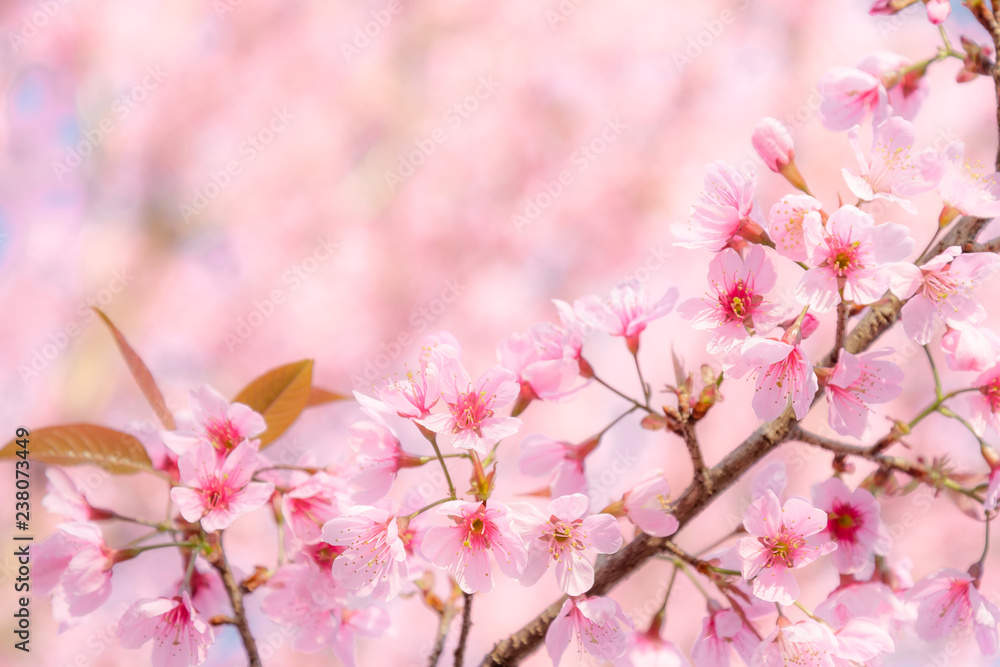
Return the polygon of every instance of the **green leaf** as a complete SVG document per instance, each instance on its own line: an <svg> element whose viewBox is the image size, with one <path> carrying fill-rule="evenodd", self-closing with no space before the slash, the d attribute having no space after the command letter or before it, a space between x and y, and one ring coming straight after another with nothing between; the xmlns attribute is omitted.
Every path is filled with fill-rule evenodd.
<svg viewBox="0 0 1000 667"><path fill-rule="evenodd" d="M331 402L349 400L353 400L353 396L332 392L318 387L312 386L307 404L307 408Z"/></svg>
<svg viewBox="0 0 1000 667"><path fill-rule="evenodd" d="M28 460L39 461L50 464L68 466L86 464L97 465L114 474L128 474L142 471L159 473L154 468L142 443L130 434L93 424L80 423L48 427L32 431L28 437ZM13 459L22 448L18 446L16 440L11 440L0 451L0 459Z"/></svg>
<svg viewBox="0 0 1000 667"><path fill-rule="evenodd" d="M125 360L130 372L147 400L153 408L160 421L166 429L172 431L176 429L176 424L173 416L167 407L164 398L147 366L129 344L121 333L104 313L100 309L93 307L96 312L110 329L115 341Z"/></svg>
<svg viewBox="0 0 1000 667"><path fill-rule="evenodd" d="M266 431L259 436L261 450L271 443L288 429L308 404L312 391L312 360L304 360L272 369L252 381L234 398L234 402L244 403L263 416L267 425Z"/></svg>

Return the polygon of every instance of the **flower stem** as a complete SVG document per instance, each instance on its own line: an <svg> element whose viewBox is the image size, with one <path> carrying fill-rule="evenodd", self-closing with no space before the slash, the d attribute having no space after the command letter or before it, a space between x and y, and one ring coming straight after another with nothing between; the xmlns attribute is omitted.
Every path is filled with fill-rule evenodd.
<svg viewBox="0 0 1000 667"><path fill-rule="evenodd" d="M248 657L248 666L253 667L263 667L258 651L255 640L249 627L243 603L243 595L239 585L236 581L225 555L222 545L220 532L220 540L218 549L211 562L220 575L227 591L233 611L235 624L238 630Z"/></svg>
<svg viewBox="0 0 1000 667"><path fill-rule="evenodd" d="M444 458L436 441L436 433L430 431L421 426L421 431L427 440L431 443L445 476L449 491L450 499L454 500L457 498L454 486L447 467L445 463Z"/></svg>
<svg viewBox="0 0 1000 667"><path fill-rule="evenodd" d="M644 410L649 413L653 413L651 409L613 387L607 383L595 374L593 377L594 380L615 394L633 404L636 408Z"/></svg>

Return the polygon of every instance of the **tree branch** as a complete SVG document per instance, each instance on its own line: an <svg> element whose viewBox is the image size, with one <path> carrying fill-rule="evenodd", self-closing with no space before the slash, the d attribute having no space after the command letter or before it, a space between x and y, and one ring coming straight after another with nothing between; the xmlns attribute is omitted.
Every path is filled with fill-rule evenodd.
<svg viewBox="0 0 1000 667"><path fill-rule="evenodd" d="M463 607L462 624L457 646L454 653L454 667L463 667L464 663L464 656L468 634L472 624L471 613L473 594L467 593L463 593L464 600Z"/></svg>
<svg viewBox="0 0 1000 667"><path fill-rule="evenodd" d="M698 441L694 422L687 420L681 423L680 429L680 433L684 440L694 467L695 477L704 487L707 492L712 493L712 472L706 465L703 458Z"/></svg>
<svg viewBox="0 0 1000 667"><path fill-rule="evenodd" d="M239 632L247 654L249 667L262 667L255 640L250 630L244 608L242 592L240 586L236 581L227 561L223 548L220 534L217 556L209 559L212 564L219 573L229 596L234 615L233 621Z"/></svg>

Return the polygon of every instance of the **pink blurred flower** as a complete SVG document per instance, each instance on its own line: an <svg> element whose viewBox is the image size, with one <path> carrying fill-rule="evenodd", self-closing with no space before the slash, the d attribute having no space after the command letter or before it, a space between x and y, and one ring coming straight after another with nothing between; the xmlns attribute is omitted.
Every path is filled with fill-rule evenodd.
<svg viewBox="0 0 1000 667"><path fill-rule="evenodd" d="M487 592L493 589L493 579L488 555L492 552L500 569L506 575L512 578L520 577L526 564L527 554L523 541L511 525L511 510L501 502L491 498L482 503L459 501L449 501L434 509L437 514L448 517L454 526L432 526L427 530L421 546L424 557L432 563L447 570L456 580L461 589L468 593Z"/></svg>
<svg viewBox="0 0 1000 667"><path fill-rule="evenodd" d="M457 448L474 450L482 456L486 456L486 448L517 432L521 422L518 418L497 416L496 411L509 405L516 399L519 389L513 373L499 365L482 374L473 385L467 370L458 362L453 360L442 370L441 397L448 407L448 412L431 415L415 421L433 432L452 434L452 445Z"/></svg>
<svg viewBox="0 0 1000 667"><path fill-rule="evenodd" d="M744 525L749 535L739 542L739 554L742 561L742 572L745 579L752 580L754 595L764 600L790 606L797 598L800 588L791 571L807 565L823 555L829 554L837 548L836 543L823 541L820 534L827 525L827 514L802 499L793 498L786 501L783 507L773 491L768 491L751 503L745 514Z"/></svg>
<svg viewBox="0 0 1000 667"><path fill-rule="evenodd" d="M641 482L623 495L624 514L645 533L658 537L666 537L676 532L679 527L679 522L673 514L674 507L670 500L670 488L665 476L658 472L653 476Z"/></svg>
<svg viewBox="0 0 1000 667"><path fill-rule="evenodd" d="M786 195L771 207L768 216L768 232L779 254L794 261L803 261L807 258L803 235L804 219L811 218L822 227L822 218L820 212L822 205L819 201L808 195Z"/></svg>
<svg viewBox="0 0 1000 667"><path fill-rule="evenodd" d="M697 667L730 667L732 653L734 650L744 662L749 665L754 651L761 640L752 629L746 626L738 614L731 609L724 609L713 601L709 603L710 613L703 621L701 630L692 647L692 656Z"/></svg>
<svg viewBox="0 0 1000 667"><path fill-rule="evenodd" d="M818 220L808 218L802 223L808 263L815 268L806 271L796 288L796 294L802 302L822 313L833 308L842 300L866 305L878 301L889 287L892 280L900 270L897 265L913 250L914 243L906 227L893 223L886 223L876 226L872 217L853 206L845 205L831 215L825 228Z"/></svg>
<svg viewBox="0 0 1000 667"><path fill-rule="evenodd" d="M173 488L170 494L184 519L190 522L201 522L202 527L209 532L228 528L238 517L259 507L268 501L275 487L271 482L251 482L252 475L261 464L256 448L247 440L238 446L222 460L218 458L214 449L209 443L203 441L182 455L178 462L182 486Z"/></svg>
<svg viewBox="0 0 1000 667"><path fill-rule="evenodd" d="M988 480L988 484L983 503L984 509L992 511L996 509L1000 498L1000 466L991 468Z"/></svg>
<svg viewBox="0 0 1000 667"><path fill-rule="evenodd" d="M201 558L196 558L190 581L190 592L192 605L203 615L209 618L218 614L228 614L231 605L228 595L221 577L215 569ZM183 579L178 579L176 586L180 587ZM240 574L234 573L238 579Z"/></svg>
<svg viewBox="0 0 1000 667"><path fill-rule="evenodd" d="M786 127L779 121L770 117L765 117L757 124L751 138L752 145L767 167L773 172L780 173L783 167L794 161L794 150L792 138Z"/></svg>
<svg viewBox="0 0 1000 667"><path fill-rule="evenodd" d="M840 350L838 360L826 382L825 391L829 406L828 423L839 434L862 438L868 430L869 405L889 402L900 395L904 373L895 363L881 358L894 352L890 347L854 355L844 349Z"/></svg>
<svg viewBox="0 0 1000 667"><path fill-rule="evenodd" d="M997 626L1000 621L1000 610L980 594L970 574L949 568L944 568L920 580L907 592L907 599L918 606L915 630L922 640L929 641L943 639L956 630L973 630L983 656L995 655L998 648L998 633Z"/></svg>
<svg viewBox="0 0 1000 667"><path fill-rule="evenodd" d="M950 0L926 0L926 9L928 18L931 23L935 25L939 25L945 22L949 16L951 11L951 7Z"/></svg>
<svg viewBox="0 0 1000 667"><path fill-rule="evenodd" d="M530 586L537 582L554 563L557 582L561 590L571 596L582 595L593 585L594 573L592 565L583 555L588 550L608 554L617 552L623 542L620 526L613 516L606 514L586 516L589 505L589 498L581 493L556 498L549 503L546 511L548 518L539 513L530 519L532 527L521 534L528 546L527 562L520 580L523 585Z"/></svg>
<svg viewBox="0 0 1000 667"><path fill-rule="evenodd" d="M964 143L959 141L951 144L946 150L945 155L947 159L943 161L944 173L937 187L946 207L941 222L945 223L958 214L986 218L1000 217L1000 174L993 172L987 174L982 164L970 165L964 161Z"/></svg>
<svg viewBox="0 0 1000 667"><path fill-rule="evenodd" d="M105 543L99 527L92 522L66 522L58 525L54 534L30 548L32 560L32 573L36 592L45 595L54 594L66 602L68 614L75 617L90 613L106 602L111 593L112 566L132 555L109 548Z"/></svg>
<svg viewBox="0 0 1000 667"><path fill-rule="evenodd" d="M426 364L417 372L407 371L405 379L388 383L378 391L378 400L354 390L354 396L361 406L380 413L395 414L404 418L418 420L426 417L437 402L440 396L438 369L435 364Z"/></svg>
<svg viewBox="0 0 1000 667"><path fill-rule="evenodd" d="M612 289L608 298L603 300L594 294L577 300L574 305L574 311L582 321L611 335L625 337L630 350L634 351L638 349L639 336L651 322L664 316L672 310L679 294L677 288L670 288L655 304L642 282L633 278L621 281Z"/></svg>
<svg viewBox="0 0 1000 667"><path fill-rule="evenodd" d="M199 665L207 659L208 649L214 642L214 635L210 626L193 607L188 592L172 598L139 599L124 614L120 623L120 643L126 649L137 649L150 640L154 640L152 655L152 667L183 667Z"/></svg>
<svg viewBox="0 0 1000 667"><path fill-rule="evenodd" d="M196 424L195 432L178 431L174 432L163 432L163 440L171 450L180 455L197 444L200 439L204 439L211 443L220 457L232 450L245 440L251 439L265 431L267 426L263 417L249 407L241 403L230 403L217 391L206 385L197 390L192 390L190 395L192 410Z"/></svg>
<svg viewBox="0 0 1000 667"><path fill-rule="evenodd" d="M84 493L79 490L70 476L60 468L51 466L46 469L46 494L42 500L42 505L51 512L60 514L74 521L80 521L84 522L111 518L113 514L105 510L97 509L91 506Z"/></svg>
<svg viewBox="0 0 1000 667"><path fill-rule="evenodd" d="M527 335L514 333L504 339L498 346L497 352L500 365L514 372L521 387L521 395L529 399L538 398L551 401L564 401L589 384L589 380L580 376L579 349L569 342L569 333L561 327L550 323L541 323L532 326Z"/></svg>
<svg viewBox="0 0 1000 667"><path fill-rule="evenodd" d="M973 383L973 387L979 391L966 394L966 399L971 411L970 420L973 427L981 437L988 427L995 431L1000 431L1000 388L1000 363L997 363L978 377Z"/></svg>
<svg viewBox="0 0 1000 667"><path fill-rule="evenodd" d="M582 448L588 444L574 445L556 440L540 434L533 434L524 438L519 445L522 454L518 462L519 469L522 474L532 476L541 476L552 475L549 485L552 498L577 493L586 493L587 486L584 470L584 462L586 453Z"/></svg>
<svg viewBox="0 0 1000 667"><path fill-rule="evenodd" d="M351 427L348 442L355 454L354 466L357 471L351 475L351 482L360 488L353 493L353 498L356 502L365 503L375 502L388 494L399 470L404 467L419 466L421 459L417 456L410 455L402 451L400 443L393 431L383 424L371 421L355 422Z"/></svg>
<svg viewBox="0 0 1000 667"><path fill-rule="evenodd" d="M880 517L880 505L868 490L858 488L852 491L839 478L832 478L813 486L812 491L814 505L827 513L828 521L820 536L837 544L837 548L830 557L841 574L852 574L867 569L872 563L875 555L886 555L891 545L890 537Z"/></svg>
<svg viewBox="0 0 1000 667"><path fill-rule="evenodd" d="M756 185L756 172L751 170L747 175L726 162L718 161L708 166L702 193L692 208L688 225L673 224L671 230L676 239L675 246L693 249L704 248L716 252L727 246L731 241L747 232L752 236L759 235L759 224L752 215L755 209L754 192Z"/></svg>
<svg viewBox="0 0 1000 667"><path fill-rule="evenodd" d="M777 305L764 301L764 295L775 286L777 275L762 246L752 244L743 259L733 248L726 248L716 255L709 264L709 294L705 297L689 299L678 306L678 314L691 321L692 328L713 332L706 349L712 354L723 354L754 334L767 334L783 317L782 309Z"/></svg>
<svg viewBox="0 0 1000 667"><path fill-rule="evenodd" d="M826 600L817 605L814 610L815 615L827 622L836 630L845 627L856 618L865 618L877 623L886 630L893 632L916 618L914 606L906 604L887 584L875 581L855 582L842 586L830 593Z"/></svg>
<svg viewBox="0 0 1000 667"><path fill-rule="evenodd" d="M866 619L855 619L835 634L828 626L812 619L806 619L792 624L784 618L779 618L776 627L761 643L754 652L751 665L765 667L785 665L814 665L818 667L848 667L858 664L865 664L886 652L894 651L895 645L887 632L876 624Z"/></svg>
<svg viewBox="0 0 1000 667"><path fill-rule="evenodd" d="M916 213L916 208L908 199L913 196L931 190L941 179L943 168L937 152L932 149L926 149L915 154L912 150L916 134L912 123L895 115L874 127L870 155L866 157L861 150L859 127L854 127L849 131L848 136L860 166L860 176L845 168L841 172L851 192L864 201L882 199L897 203L910 213Z"/></svg>
<svg viewBox="0 0 1000 667"><path fill-rule="evenodd" d="M972 320L948 325L940 343L948 368L954 371L971 371L982 372L994 364L1000 356L1000 338L980 321Z"/></svg>
<svg viewBox="0 0 1000 667"><path fill-rule="evenodd" d="M292 648L297 651L314 652L333 644L340 621L340 609L346 598L346 593L336 580L311 565L303 564L287 564L279 568L267 583L268 592L261 604L261 611L276 622L293 629Z"/></svg>
<svg viewBox="0 0 1000 667"><path fill-rule="evenodd" d="M875 52L858 62L858 69L878 77L887 91L888 109L886 114L900 117L910 121L914 119L920 107L929 94L929 87L924 76L925 69L915 68L903 74L913 64L911 60L893 52ZM883 120L883 117L876 117L876 122Z"/></svg>
<svg viewBox="0 0 1000 667"><path fill-rule="evenodd" d="M339 481L323 472L318 472L295 485L282 495L282 514L293 536L303 543L313 543L320 540L323 524L341 513L342 494Z"/></svg>
<svg viewBox="0 0 1000 667"><path fill-rule="evenodd" d="M659 634L643 633L636 636L635 640L629 647L625 655L615 663L627 667L690 667L690 663L678 646L671 642L662 638Z"/></svg>
<svg viewBox="0 0 1000 667"><path fill-rule="evenodd" d="M337 658L342 662L345 667L356 667L356 638L361 637L367 637L371 638L383 636L389 628L391 623L389 615L384 608L376 606L370 606L359 609L351 609L344 607L337 609L335 615L337 619L336 629L330 639L330 646Z"/></svg>
<svg viewBox="0 0 1000 667"><path fill-rule="evenodd" d="M745 341L740 349L740 357L731 371L734 378L741 378L751 374L755 379L755 392L751 404L758 419L769 420L777 418L791 405L798 419L803 419L810 409L812 400L818 388L818 383L811 363L799 344L777 339L756 337ZM785 338L795 338L786 332Z"/></svg>
<svg viewBox="0 0 1000 667"><path fill-rule="evenodd" d="M360 596L370 596L375 599L387 601L395 597L407 581L408 573L404 543L400 538L397 518L386 511L363 505L350 508L343 516L328 521L322 529L322 539L330 545L347 547L333 562L332 573L347 589Z"/></svg>
<svg viewBox="0 0 1000 667"><path fill-rule="evenodd" d="M585 651L600 660L614 660L624 655L632 638L634 627L631 619L614 600L604 597L566 599L547 631L545 641L547 651L554 667L558 667L564 652L575 636L580 652Z"/></svg>
<svg viewBox="0 0 1000 667"><path fill-rule="evenodd" d="M908 268L905 277L896 278L897 286L892 290L902 299L909 299L902 309L903 330L916 343L924 345L931 341L938 320L944 320L948 325L981 320L986 316L982 305L969 295L971 291L986 281L1000 269L1000 257L992 253L963 253L959 246L951 246L923 266Z"/></svg>
<svg viewBox="0 0 1000 667"><path fill-rule="evenodd" d="M819 111L823 125L829 130L838 131L848 130L861 122L868 113L874 113L876 119L886 118L888 111L888 95L879 78L871 73L855 68L843 66L837 66L827 71L818 81L818 88L821 98Z"/></svg>

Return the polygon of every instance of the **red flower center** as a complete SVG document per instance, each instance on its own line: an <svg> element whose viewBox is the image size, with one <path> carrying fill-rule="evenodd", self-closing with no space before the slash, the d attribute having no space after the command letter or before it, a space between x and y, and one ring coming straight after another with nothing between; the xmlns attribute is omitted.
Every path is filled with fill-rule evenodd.
<svg viewBox="0 0 1000 667"><path fill-rule="evenodd" d="M451 432L456 433L467 430L472 430L477 436L482 437L481 427L483 422L495 414L492 408L494 397L483 392L470 391L467 393L461 394L455 404L450 407L455 424Z"/></svg>

